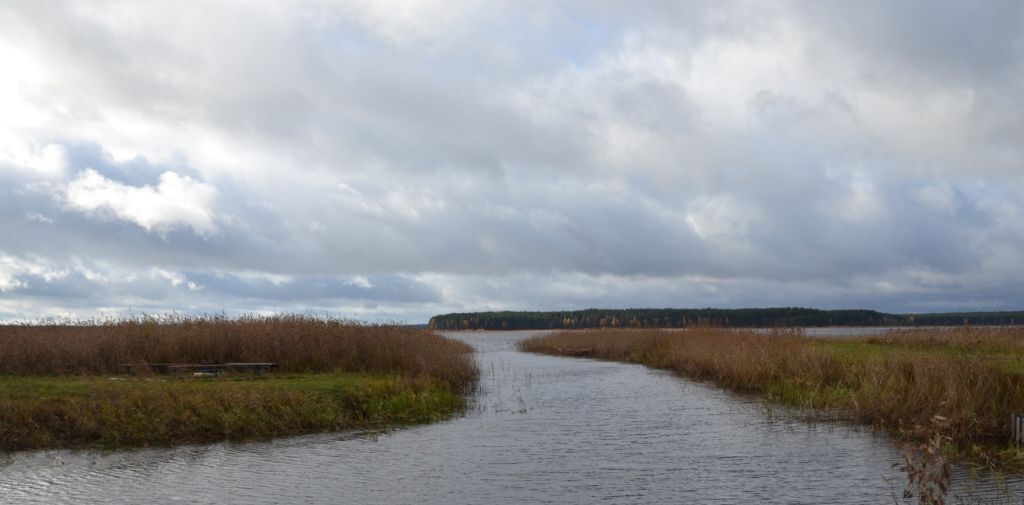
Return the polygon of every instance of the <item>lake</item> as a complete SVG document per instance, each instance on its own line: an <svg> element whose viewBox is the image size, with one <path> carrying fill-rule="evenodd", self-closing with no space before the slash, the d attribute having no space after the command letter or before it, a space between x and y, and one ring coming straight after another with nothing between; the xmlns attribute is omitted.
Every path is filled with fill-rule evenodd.
<svg viewBox="0 0 1024 505"><path fill-rule="evenodd" d="M833 422L807 422L796 413L766 405L763 401L635 365L527 354L516 351L514 342L536 332L474 332L448 334L474 345L481 368L480 390L467 413L452 420L379 434L325 434L256 442L115 451L41 451L0 455L0 503L189 503L314 503L434 504L521 503L593 504L598 503L912 503L900 497L906 477L893 467L902 454L892 439L870 429ZM966 503L1020 503L1021 482L997 484L991 479L973 480L958 468L955 494Z"/></svg>

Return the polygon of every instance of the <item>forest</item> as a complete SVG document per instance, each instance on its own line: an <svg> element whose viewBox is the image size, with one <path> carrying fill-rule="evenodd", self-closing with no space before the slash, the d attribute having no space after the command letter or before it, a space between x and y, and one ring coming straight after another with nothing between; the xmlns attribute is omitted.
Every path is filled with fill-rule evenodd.
<svg viewBox="0 0 1024 505"><path fill-rule="evenodd" d="M718 309L714 308L688 309L592 309L565 311L512 311L453 313L435 316L430 319L429 328L439 330L511 330L544 329L621 328L670 328L700 326L735 327L814 327L837 326L948 326L971 325L1012 325L1024 320L1024 311L927 313L923 314L893 314L870 310L826 310L796 307Z"/></svg>

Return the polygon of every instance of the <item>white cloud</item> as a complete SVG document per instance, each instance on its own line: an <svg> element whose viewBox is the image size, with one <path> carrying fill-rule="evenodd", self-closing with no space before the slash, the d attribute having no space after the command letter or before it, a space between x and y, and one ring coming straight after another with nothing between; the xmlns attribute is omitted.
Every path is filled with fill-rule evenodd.
<svg viewBox="0 0 1024 505"><path fill-rule="evenodd" d="M23 277L30 276L36 277L47 283L58 281L67 277L71 273L69 269L53 265L44 260L18 257L0 253L0 292L9 291L29 287L29 282Z"/></svg>
<svg viewBox="0 0 1024 505"><path fill-rule="evenodd" d="M95 170L87 169L78 174L77 178L67 185L64 195L66 204L73 209L93 214L104 213L136 224L149 231L164 232L179 226L189 226L198 234L207 236L217 232L216 215L212 209L217 192L212 186L169 171L160 175L159 184L155 187L147 185L139 187L129 186L105 177Z"/></svg>
<svg viewBox="0 0 1024 505"><path fill-rule="evenodd" d="M6 165L21 171L34 174L46 179L54 179L64 175L68 163L65 149L60 145L51 143L38 146L31 145L11 136L4 136L0 131L0 170Z"/></svg>
<svg viewBox="0 0 1024 505"><path fill-rule="evenodd" d="M361 288L365 289L369 289L373 288L373 285L366 276L362 275L357 275L346 281L346 285L347 284Z"/></svg>
<svg viewBox="0 0 1024 505"><path fill-rule="evenodd" d="M240 272L234 272L233 275L239 278L252 282L268 282L275 286L281 287L290 284L295 280L294 276L267 272L247 271L242 271Z"/></svg>
<svg viewBox="0 0 1024 505"><path fill-rule="evenodd" d="M12 257L2 256L0 259L0 291L10 291L22 287L25 283L18 279L17 275L24 272L20 265Z"/></svg>
<svg viewBox="0 0 1024 505"><path fill-rule="evenodd" d="M189 290L194 291L202 290L205 286L200 285L195 282L190 280L183 274L162 269L156 269L154 272L155 276L169 281L172 287L177 287L182 285L186 286Z"/></svg>

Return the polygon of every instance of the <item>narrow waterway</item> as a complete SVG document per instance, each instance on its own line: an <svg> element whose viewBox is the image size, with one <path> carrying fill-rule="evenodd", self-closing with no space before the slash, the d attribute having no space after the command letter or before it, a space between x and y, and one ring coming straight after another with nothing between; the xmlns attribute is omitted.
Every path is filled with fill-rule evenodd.
<svg viewBox="0 0 1024 505"><path fill-rule="evenodd" d="M476 346L482 370L481 391L469 412L450 421L373 436L353 434L316 435L270 441L109 452L43 451L0 456L0 503L190 503L436 504L521 503L589 504L594 503L911 503L901 497L905 477L892 467L902 457L893 442L882 434L838 423L809 423L766 406L763 402L640 366L526 354L515 351L515 342L531 332L481 333L451 334ZM972 481L961 473L954 503L1022 503L993 483Z"/></svg>

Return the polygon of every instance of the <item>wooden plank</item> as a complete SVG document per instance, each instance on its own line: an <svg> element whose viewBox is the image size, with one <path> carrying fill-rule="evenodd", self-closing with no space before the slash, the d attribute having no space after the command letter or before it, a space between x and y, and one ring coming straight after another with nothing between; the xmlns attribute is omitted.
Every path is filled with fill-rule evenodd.
<svg viewBox="0 0 1024 505"><path fill-rule="evenodd" d="M278 367L278 363L272 362L232 362L234 363L212 364L186 363L133 363L121 364L120 366L127 369L130 373L135 374L145 371L150 373L169 374L175 374L193 370L204 373L220 374L225 371L232 371L239 372L244 371L256 374L272 371Z"/></svg>

